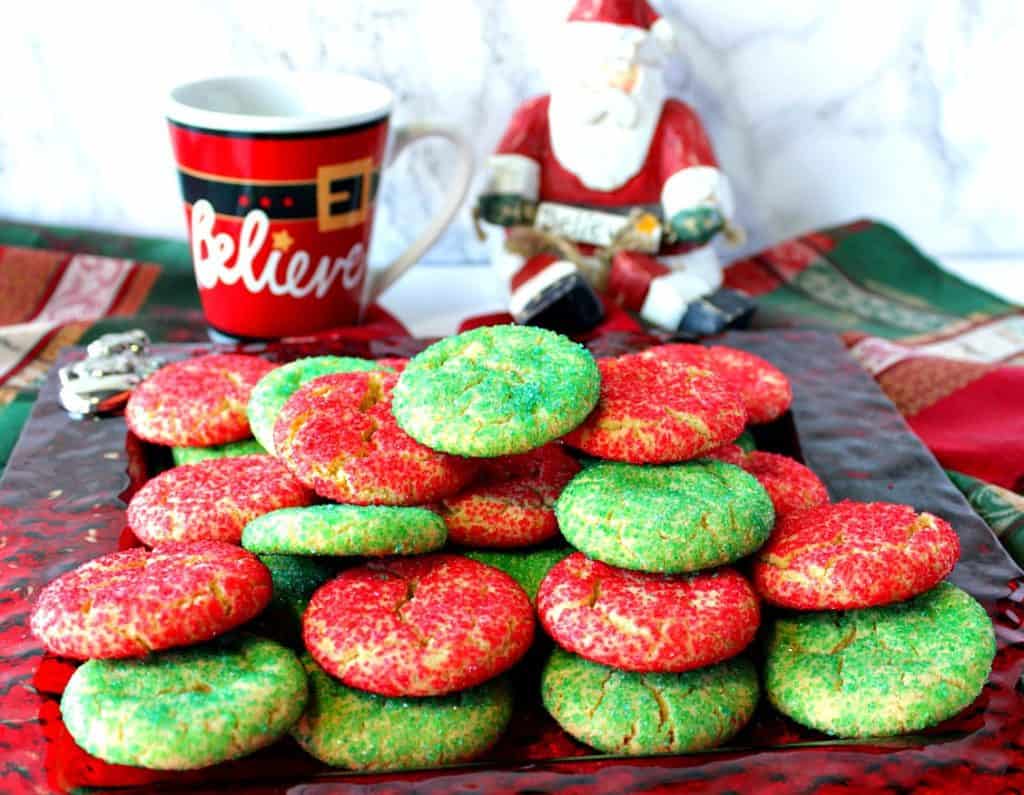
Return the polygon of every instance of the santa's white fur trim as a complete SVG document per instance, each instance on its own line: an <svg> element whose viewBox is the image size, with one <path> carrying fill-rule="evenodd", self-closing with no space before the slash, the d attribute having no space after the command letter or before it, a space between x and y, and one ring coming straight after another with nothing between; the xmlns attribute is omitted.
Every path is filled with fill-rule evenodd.
<svg viewBox="0 0 1024 795"><path fill-rule="evenodd" d="M657 278L652 281L640 313L641 317L648 322L663 329L677 330L691 302L712 292L715 288L695 273L683 270L673 272Z"/></svg>
<svg viewBox="0 0 1024 795"><path fill-rule="evenodd" d="M662 191L662 203L666 218L670 219L681 210L691 209L708 202L717 204L725 218L731 218L734 211L734 199L728 178L717 168L710 166L694 166L677 171L666 182Z"/></svg>
<svg viewBox="0 0 1024 795"><path fill-rule="evenodd" d="M559 260L552 263L529 279L512 292L510 304L510 312L515 318L520 315L530 301L548 287L563 279L576 274L578 270L574 264L565 260Z"/></svg>
<svg viewBox="0 0 1024 795"><path fill-rule="evenodd" d="M484 193L519 195L535 202L539 196L540 164L531 158L516 154L496 154L489 157Z"/></svg>
<svg viewBox="0 0 1024 795"><path fill-rule="evenodd" d="M659 256L659 262L675 271L685 270L695 275L709 285L712 291L721 286L723 279L723 271L719 257L713 246L708 244L681 254Z"/></svg>
<svg viewBox="0 0 1024 795"><path fill-rule="evenodd" d="M678 45L678 39L674 27L670 21L664 17L660 17L651 27L650 32L653 36L662 46L667 53L675 50Z"/></svg>

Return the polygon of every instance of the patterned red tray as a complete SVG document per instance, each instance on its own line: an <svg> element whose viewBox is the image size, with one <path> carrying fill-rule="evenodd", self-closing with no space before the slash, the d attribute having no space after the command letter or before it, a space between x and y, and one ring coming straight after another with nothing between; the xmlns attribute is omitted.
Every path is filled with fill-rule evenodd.
<svg viewBox="0 0 1024 795"><path fill-rule="evenodd" d="M791 415L759 430L759 446L799 456L821 476L833 498L902 501L946 517L960 533L964 556L951 578L983 602L996 624L998 652L990 681L977 701L962 714L930 731L884 741L842 742L802 729L764 705L753 722L728 748L702 754L625 759L599 756L569 738L545 716L535 697L523 696L508 735L486 760L471 766L396 774L357 775L330 770L303 754L289 739L247 759L181 775L104 764L76 746L59 720L59 694L75 665L43 654L26 629L33 593L58 574L134 539L124 527L124 500L166 462L164 453L127 435L122 418L74 422L58 407L56 377L46 383L0 485L0 735L0 793L125 788L218 792L230 785L259 793L336 791L340 782L373 785L373 792L448 792L454 790L613 793L675 789L756 792L826 792L849 790L1014 792L1024 788L1024 696L1016 686L1024 668L1024 590L1019 570L866 373L846 353L836 337L812 332L726 335L725 343L763 355L781 367L793 381L795 398ZM405 338L267 348L265 355L281 360L325 352L376 357L408 355L422 348L424 341ZM650 346L652 337L610 334L590 344L598 356ZM205 350L202 346L164 346L162 353L176 358ZM528 666L518 674L527 695L537 672Z"/></svg>

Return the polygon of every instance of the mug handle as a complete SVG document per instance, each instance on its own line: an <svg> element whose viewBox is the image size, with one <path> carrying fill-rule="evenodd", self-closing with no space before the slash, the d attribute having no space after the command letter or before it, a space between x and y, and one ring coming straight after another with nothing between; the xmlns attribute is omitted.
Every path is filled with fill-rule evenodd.
<svg viewBox="0 0 1024 795"><path fill-rule="evenodd" d="M458 161L454 181L440 210L414 242L388 266L375 273L370 273L364 307L377 300L382 293L408 271L434 243L447 227L461 206L471 182L474 168L474 158L471 146L462 134L454 129L438 125L426 124L415 124L398 128L395 133L391 153L386 163L390 165L407 146L419 140L435 137L446 139L455 146L458 156Z"/></svg>

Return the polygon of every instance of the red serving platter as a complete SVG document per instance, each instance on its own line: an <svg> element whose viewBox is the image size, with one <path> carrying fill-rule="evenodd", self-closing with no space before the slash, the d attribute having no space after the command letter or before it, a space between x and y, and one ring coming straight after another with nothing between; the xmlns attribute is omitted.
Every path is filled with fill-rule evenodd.
<svg viewBox="0 0 1024 795"><path fill-rule="evenodd" d="M288 738L251 757L198 771L168 774L102 763L76 746L60 722L59 695L76 663L45 655L26 629L33 595L55 576L89 559L136 541L124 525L125 501L145 480L167 465L167 451L144 444L126 432L123 417L74 421L59 408L55 373L44 386L0 485L0 793L31 793L80 789L215 792L230 788L255 793L319 793L360 786L376 792L519 791L601 793L686 791L784 792L885 791L900 792L1017 792L1024 788L1024 696L1018 686L1024 666L1024 581L1018 568L871 379L847 354L837 337L817 332L727 333L721 342L764 356L785 371L795 387L792 411L778 422L757 429L758 445L801 458L823 479L833 499L902 501L947 518L959 532L964 556L950 578L984 603L996 627L998 651L990 681L974 704L957 717L929 731L891 739L858 742L838 741L800 727L763 704L751 725L726 748L700 754L630 758L601 756L572 740L545 715L536 698L537 653L515 676L521 695L507 737L481 762L460 767L386 774L354 774L327 768L302 753ZM406 338L323 341L300 345L246 346L242 349L280 361L321 353L382 357L412 355L428 341ZM643 335L613 333L588 343L596 355L612 355L649 346L659 340ZM157 346L170 359L211 351L204 345ZM82 351L70 351L62 361L82 357Z"/></svg>

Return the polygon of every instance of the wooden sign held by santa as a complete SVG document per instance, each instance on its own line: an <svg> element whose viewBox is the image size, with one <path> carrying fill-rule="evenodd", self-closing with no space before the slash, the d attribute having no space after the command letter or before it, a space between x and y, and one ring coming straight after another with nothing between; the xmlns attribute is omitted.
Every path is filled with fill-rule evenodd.
<svg viewBox="0 0 1024 795"><path fill-rule="evenodd" d="M730 223L734 208L728 179L721 171L700 121L689 105L668 96L662 68L673 39L671 28L644 0L579 0L569 16L560 52L561 75L551 94L531 99L518 108L490 161L486 185L475 209L478 219L510 230L493 256L500 276L510 281L511 311L517 322L544 325L569 333L582 333L600 322L603 311L595 290L639 315L650 324L673 332L707 334L750 317L754 305L744 296L721 288L721 266L709 241L718 233L736 234Z"/></svg>

